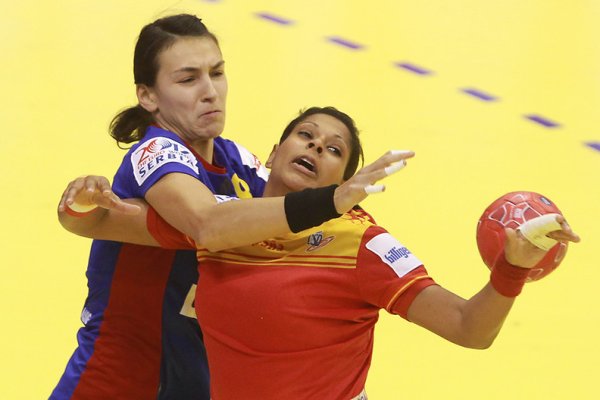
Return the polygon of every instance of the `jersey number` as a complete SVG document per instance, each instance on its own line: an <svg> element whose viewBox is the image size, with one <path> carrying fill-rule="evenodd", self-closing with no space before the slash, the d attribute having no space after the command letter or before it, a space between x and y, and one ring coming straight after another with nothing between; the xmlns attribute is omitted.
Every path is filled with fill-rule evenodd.
<svg viewBox="0 0 600 400"><path fill-rule="evenodd" d="M190 289L186 297L183 305L180 311L180 314L191 318L197 319L195 311L194 301L195 299L195 294L197 285L193 284Z"/></svg>

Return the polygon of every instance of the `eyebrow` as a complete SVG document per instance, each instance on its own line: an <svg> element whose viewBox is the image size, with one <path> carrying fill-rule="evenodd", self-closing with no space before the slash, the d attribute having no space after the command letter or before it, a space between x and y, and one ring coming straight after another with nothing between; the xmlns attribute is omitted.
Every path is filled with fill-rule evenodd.
<svg viewBox="0 0 600 400"><path fill-rule="evenodd" d="M185 72L195 72L201 70L201 68L195 67L183 67L179 69L172 72L174 73L171 74L175 74ZM218 69L219 68L223 66L225 62L223 59L215 64L211 66L210 65L210 70Z"/></svg>
<svg viewBox="0 0 600 400"><path fill-rule="evenodd" d="M312 121L303 121L297 125L299 125L299 126L306 123L314 125L315 127L319 127L320 126L316 123ZM335 136L335 137L339 139L343 142L345 143L344 137L340 134L336 133Z"/></svg>

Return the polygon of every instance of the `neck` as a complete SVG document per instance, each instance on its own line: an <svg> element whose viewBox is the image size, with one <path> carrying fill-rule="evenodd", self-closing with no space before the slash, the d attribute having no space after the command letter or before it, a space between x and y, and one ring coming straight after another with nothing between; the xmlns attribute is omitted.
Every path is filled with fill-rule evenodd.
<svg viewBox="0 0 600 400"><path fill-rule="evenodd" d="M271 174L267 182L263 193L263 197L277 197L284 196L288 193L293 191L283 184L277 183L277 179Z"/></svg>
<svg viewBox="0 0 600 400"><path fill-rule="evenodd" d="M185 136L187 135L182 134L176 129L168 124L164 121L157 117L155 117L155 121L160 128L172 132L178 136L190 147L209 164L212 164L213 158L214 146L214 142L212 138L204 139L198 139L191 141Z"/></svg>
<svg viewBox="0 0 600 400"><path fill-rule="evenodd" d="M189 146L208 163L212 164L213 160L214 150L214 143L213 139L202 140L198 140L193 142L189 142L184 138L182 138L187 144Z"/></svg>

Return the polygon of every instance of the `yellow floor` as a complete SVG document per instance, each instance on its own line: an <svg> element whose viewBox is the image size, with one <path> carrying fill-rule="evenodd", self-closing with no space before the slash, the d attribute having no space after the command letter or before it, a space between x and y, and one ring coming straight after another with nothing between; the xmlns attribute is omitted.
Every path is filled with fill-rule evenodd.
<svg viewBox="0 0 600 400"><path fill-rule="evenodd" d="M226 137L240 141L264 159L285 123L301 108L312 105L334 105L352 114L362 129L367 159L372 160L388 149L413 149L418 153L407 169L388 181L388 191L365 202L376 218L423 260L436 281L468 298L487 281L487 272L478 255L474 239L475 223L485 206L503 192L527 189L544 193L560 206L584 242L571 247L561 268L544 280L527 286L491 350L466 351L400 319L383 315L376 331L376 348L367 387L370 399L598 399L600 301L595 296L599 282L600 152L587 143L600 143L600 3L582 0L430 1L330 1L318 0L126 1L25 1L0 4L0 55L0 108L4 133L0 138L3 223L0 231L2 279L0 285L2 399L39 399L48 397L75 345L75 335L86 290L85 269L90 241L67 234L56 221L55 206L68 180L88 172L112 176L123 154L107 135L107 124L116 111L134 102L131 53L140 27L159 16L183 11L199 14L220 38L230 84Z"/></svg>

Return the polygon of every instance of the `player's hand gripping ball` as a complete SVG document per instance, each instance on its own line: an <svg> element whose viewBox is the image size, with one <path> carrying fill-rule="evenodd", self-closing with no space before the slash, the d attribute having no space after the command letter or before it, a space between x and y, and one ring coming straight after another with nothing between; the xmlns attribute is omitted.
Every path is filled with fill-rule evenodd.
<svg viewBox="0 0 600 400"><path fill-rule="evenodd" d="M498 257L502 256L506 239L505 228L517 229L526 222L538 217L549 214L562 214L556 205L546 197L534 192L521 191L506 194L494 201L484 212L478 222L476 236L478 249L485 264L492 269ZM544 258L529 272L528 281L533 281L541 279L549 274L557 268L566 254L568 243L557 242L544 236L541 241L548 251ZM526 236L525 232L521 232Z"/></svg>

